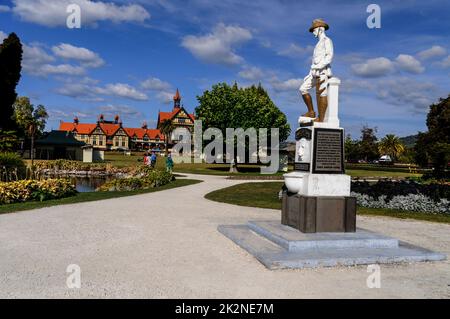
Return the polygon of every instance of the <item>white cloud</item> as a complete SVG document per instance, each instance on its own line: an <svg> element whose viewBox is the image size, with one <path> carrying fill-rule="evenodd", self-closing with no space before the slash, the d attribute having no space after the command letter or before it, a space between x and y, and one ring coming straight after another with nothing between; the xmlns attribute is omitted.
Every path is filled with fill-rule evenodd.
<svg viewBox="0 0 450 319"><path fill-rule="evenodd" d="M238 75L242 78L253 81L263 78L264 74L264 73L260 68L256 67L245 67L243 70L238 73Z"/></svg>
<svg viewBox="0 0 450 319"><path fill-rule="evenodd" d="M82 17L82 24L94 25L98 22L103 21L111 21L115 23L130 22L143 22L150 18L150 14L145 8L140 5L133 4L127 5L118 5L112 2L108 2L84 0L13 0L14 7L12 9L13 13L25 21L51 27L60 26L66 26L66 22L68 15L66 11L68 4L77 4L81 7Z"/></svg>
<svg viewBox="0 0 450 319"><path fill-rule="evenodd" d="M285 50L278 51L278 55L290 57L294 58L301 57L302 57L313 52L314 49L315 48L309 45L303 48L303 47L296 45L298 44L291 43L288 48L284 49Z"/></svg>
<svg viewBox="0 0 450 319"><path fill-rule="evenodd" d="M60 58L68 60L75 60L80 62L83 66L88 67L96 68L104 65L104 60L96 53L88 49L81 47L77 47L66 43L62 43L57 46L53 46L52 49L54 55Z"/></svg>
<svg viewBox="0 0 450 319"><path fill-rule="evenodd" d="M420 81L420 82L404 77L399 77L401 78L390 79L380 82L377 91L377 97L391 104L403 107L407 109L409 108L413 111L423 113L427 111L429 105L431 105L436 96L440 94L439 89L433 83Z"/></svg>
<svg viewBox="0 0 450 319"><path fill-rule="evenodd" d="M102 93L106 95L111 95L134 100L140 101L144 101L148 100L148 96L144 93L139 91L135 88L127 84L119 83L115 83L117 84L108 84L105 88L101 90Z"/></svg>
<svg viewBox="0 0 450 319"><path fill-rule="evenodd" d="M352 65L351 68L354 74L363 77L380 77L388 74L393 71L395 66L392 61L384 57L378 57L380 58L368 59L366 62Z"/></svg>
<svg viewBox="0 0 450 319"><path fill-rule="evenodd" d="M163 91L161 92L160 92L156 95L157 99L161 101L161 102L165 104L169 104L173 103L173 93L167 91Z"/></svg>
<svg viewBox="0 0 450 319"><path fill-rule="evenodd" d="M0 5L0 13L5 12L9 12L11 10L9 6L4 5Z"/></svg>
<svg viewBox="0 0 450 319"><path fill-rule="evenodd" d="M398 68L406 72L418 74L424 72L425 69L418 60L413 57L414 56L403 54L401 54L397 56L396 61L395 59Z"/></svg>
<svg viewBox="0 0 450 319"><path fill-rule="evenodd" d="M182 46L189 50L193 55L204 62L231 65L241 64L244 60L241 56L237 55L234 51L235 46L239 45L252 39L252 35L250 31L244 28L237 26L227 26L221 23L214 28L213 32L204 36L197 36L189 35L184 37L182 41Z"/></svg>
<svg viewBox="0 0 450 319"><path fill-rule="evenodd" d="M450 66L450 55L447 56L447 57L442 60L439 64L443 67L445 68L449 68Z"/></svg>
<svg viewBox="0 0 450 319"><path fill-rule="evenodd" d="M98 110L103 113L106 117L114 117L114 116L119 114L120 118L129 119L142 119L143 115L140 111L135 108L125 105L116 105L109 104L98 107Z"/></svg>
<svg viewBox="0 0 450 319"><path fill-rule="evenodd" d="M426 50L420 51L417 55L420 59L425 60L430 58L442 56L446 54L446 49L438 45L435 45L430 48Z"/></svg>
<svg viewBox="0 0 450 319"><path fill-rule="evenodd" d="M66 83L61 87L55 90L56 93L85 101L97 102L106 100L102 97L106 96L121 97L123 98L140 101L144 101L148 100L148 96L144 93L138 90L131 85L122 83L108 84L105 86L99 86L98 81L87 77L80 80L71 79L66 81Z"/></svg>
<svg viewBox="0 0 450 319"><path fill-rule="evenodd" d="M283 81L281 81L277 78L275 77L270 80L270 82L274 90L279 92L284 91L298 91L299 87L302 85L303 81L302 79L298 79L294 78Z"/></svg>
<svg viewBox="0 0 450 319"><path fill-rule="evenodd" d="M172 88L171 87L170 83L161 80L161 79L153 77L151 77L141 83L141 87L147 90L158 91L169 90Z"/></svg>
<svg viewBox="0 0 450 319"><path fill-rule="evenodd" d="M40 75L46 76L47 75L82 75L85 73L85 69L79 66L74 66L69 64L65 64L53 65L48 64L41 66L39 69Z"/></svg>
<svg viewBox="0 0 450 319"><path fill-rule="evenodd" d="M0 30L0 42L2 42L6 37L7 39L8 35Z"/></svg>

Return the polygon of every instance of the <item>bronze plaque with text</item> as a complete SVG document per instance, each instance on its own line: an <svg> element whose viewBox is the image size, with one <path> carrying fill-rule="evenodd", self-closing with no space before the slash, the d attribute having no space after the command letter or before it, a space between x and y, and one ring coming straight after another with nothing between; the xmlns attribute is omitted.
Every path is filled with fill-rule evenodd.
<svg viewBox="0 0 450 319"><path fill-rule="evenodd" d="M339 129L314 128L314 142L313 165L313 173L334 174L342 174L345 172L344 165L344 155L343 134L343 130Z"/></svg>

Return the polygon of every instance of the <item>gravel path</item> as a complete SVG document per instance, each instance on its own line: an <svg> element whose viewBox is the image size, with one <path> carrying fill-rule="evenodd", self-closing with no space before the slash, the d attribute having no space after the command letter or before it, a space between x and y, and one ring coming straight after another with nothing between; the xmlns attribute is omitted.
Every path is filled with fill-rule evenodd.
<svg viewBox="0 0 450 319"><path fill-rule="evenodd" d="M202 197L210 191L244 182L227 180L222 177L189 175L190 178L203 179L203 183L175 189L129 197L40 209L12 214L0 215L0 298L63 298L68 297L125 298L129 297L144 298L427 298L450 298L450 261L381 266L381 289L370 289L366 287L367 268L362 266L319 269L270 271L216 230L219 224L238 224L253 220L280 219L280 211L235 206L213 202ZM421 246L448 254L450 253L450 225L388 218L358 217L358 226L383 233ZM82 273L82 289L68 289L66 285L68 264L78 264Z"/></svg>

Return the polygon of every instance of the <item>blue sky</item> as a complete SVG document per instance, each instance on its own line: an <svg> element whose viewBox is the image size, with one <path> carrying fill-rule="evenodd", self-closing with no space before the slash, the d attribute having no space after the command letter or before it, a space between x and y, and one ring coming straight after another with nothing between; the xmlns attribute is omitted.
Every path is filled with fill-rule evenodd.
<svg viewBox="0 0 450 319"><path fill-rule="evenodd" d="M360 128L365 124L378 127L380 137L390 133L404 136L425 130L425 119L429 104L450 94L450 6L448 1L375 1L381 7L381 29L368 29L366 8L373 1L321 1L257 0L249 1L227 0L214 1L200 0L139 0L133 1L115 0L0 0L0 39L10 32L16 32L24 44L24 56L22 78L17 90L20 95L29 96L34 104L44 104L51 115L46 129L57 128L60 120L71 121L75 115L83 122L93 122L101 112L109 117L119 113L126 126L139 126L144 120L155 127L158 110L167 111L172 109L171 98L178 87L182 95L184 106L191 112L198 105L196 97L215 83L224 81L245 86L260 82L269 92L276 105L286 114L293 129L300 114L306 110L297 91L302 79L308 72L315 39L308 31L312 19L321 17L331 25L327 35L334 41L335 53L332 72L342 80L340 103L341 125L354 137L358 137ZM80 4L82 19L81 29L68 29L66 7L72 3Z"/></svg>

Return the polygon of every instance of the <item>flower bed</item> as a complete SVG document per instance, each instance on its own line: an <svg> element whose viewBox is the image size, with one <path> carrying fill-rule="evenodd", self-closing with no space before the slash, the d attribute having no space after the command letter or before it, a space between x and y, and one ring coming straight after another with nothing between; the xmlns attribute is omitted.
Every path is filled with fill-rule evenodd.
<svg viewBox="0 0 450 319"><path fill-rule="evenodd" d="M99 188L99 191L129 191L152 188L162 186L167 184L171 182L174 178L172 174L168 172L156 170L152 170L148 168L143 167L136 175L128 178L119 179L115 179L106 183Z"/></svg>
<svg viewBox="0 0 450 319"><path fill-rule="evenodd" d="M5 204L38 200L39 201L62 198L72 196L77 193L75 186L65 179L50 179L41 181L33 180L25 180L13 182L0 182L0 204Z"/></svg>
<svg viewBox="0 0 450 319"><path fill-rule="evenodd" d="M382 208L403 210L423 212L442 213L450 214L450 186L445 184L423 184L411 181L380 181L375 184L371 184L367 182L352 182L352 196L356 197L359 206L370 208Z"/></svg>

